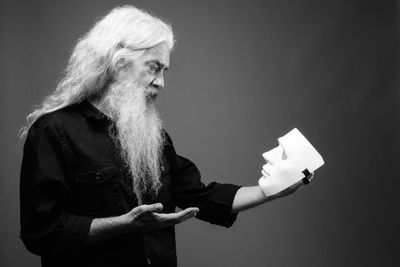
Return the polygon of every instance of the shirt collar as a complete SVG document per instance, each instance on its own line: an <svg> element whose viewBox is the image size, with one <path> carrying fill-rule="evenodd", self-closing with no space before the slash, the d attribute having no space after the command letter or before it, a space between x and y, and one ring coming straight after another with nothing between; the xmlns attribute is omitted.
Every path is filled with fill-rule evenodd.
<svg viewBox="0 0 400 267"><path fill-rule="evenodd" d="M79 104L80 108L81 109L79 109L83 116L87 118L91 118L96 120L100 120L109 119L109 117L99 110L88 101L86 100L85 100Z"/></svg>

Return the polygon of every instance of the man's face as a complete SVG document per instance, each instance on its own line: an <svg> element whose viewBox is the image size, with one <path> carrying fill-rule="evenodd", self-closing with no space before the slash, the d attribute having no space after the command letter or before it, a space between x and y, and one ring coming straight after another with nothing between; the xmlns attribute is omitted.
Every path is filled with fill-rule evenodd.
<svg viewBox="0 0 400 267"><path fill-rule="evenodd" d="M158 45L149 49L140 57L134 62L133 69L133 76L132 78L136 81L139 88L144 88L147 102L152 101L156 98L157 95L164 86L164 75L169 66L170 52L169 48L164 42Z"/></svg>

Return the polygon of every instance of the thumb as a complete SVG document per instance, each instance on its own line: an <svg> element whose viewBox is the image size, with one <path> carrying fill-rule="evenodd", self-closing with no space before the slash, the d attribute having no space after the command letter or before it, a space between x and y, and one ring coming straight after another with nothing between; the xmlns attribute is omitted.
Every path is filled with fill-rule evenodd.
<svg viewBox="0 0 400 267"><path fill-rule="evenodd" d="M163 205L160 203L154 203L156 204L152 204L147 206L148 210L146 211L151 212L162 212L163 208Z"/></svg>
<svg viewBox="0 0 400 267"><path fill-rule="evenodd" d="M142 214L156 212L161 212L163 209L163 207L161 203L154 203L156 204L146 205L141 205L136 207L132 209L131 213L135 215L136 216L138 216Z"/></svg>

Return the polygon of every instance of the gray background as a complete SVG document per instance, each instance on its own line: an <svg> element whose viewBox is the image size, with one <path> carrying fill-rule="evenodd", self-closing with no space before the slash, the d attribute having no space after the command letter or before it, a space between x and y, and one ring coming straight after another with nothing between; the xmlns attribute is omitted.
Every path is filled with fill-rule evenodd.
<svg viewBox="0 0 400 267"><path fill-rule="evenodd" d="M146 9L172 23L177 41L164 91L159 98L159 107L179 153L193 160L201 170L205 184L215 180L243 185L256 185L263 162L261 154L277 144L275 139L296 126L305 134L324 156L326 163L316 174L313 182L295 194L240 214L235 225L230 230L195 220L177 226L177 249L180 266L399 266L399 220L399 177L395 163L399 150L399 120L398 59L398 1L293 1L285 0L263 1L132 1L138 7ZM0 1L1 106L0 207L0 266L39 266L39 258L26 251L18 238L19 224L18 184L21 155L17 134L33 104L38 104L55 86L77 39L111 8L128 2L104 0L100 1Z"/></svg>

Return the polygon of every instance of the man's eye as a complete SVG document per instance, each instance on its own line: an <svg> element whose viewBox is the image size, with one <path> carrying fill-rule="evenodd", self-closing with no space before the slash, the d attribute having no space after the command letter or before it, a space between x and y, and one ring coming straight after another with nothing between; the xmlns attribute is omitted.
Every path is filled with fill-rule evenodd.
<svg viewBox="0 0 400 267"><path fill-rule="evenodd" d="M159 72L157 71L159 70L158 66L154 65L149 65L149 71L153 73Z"/></svg>

